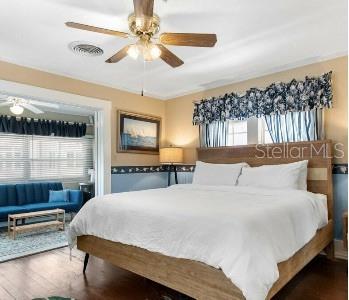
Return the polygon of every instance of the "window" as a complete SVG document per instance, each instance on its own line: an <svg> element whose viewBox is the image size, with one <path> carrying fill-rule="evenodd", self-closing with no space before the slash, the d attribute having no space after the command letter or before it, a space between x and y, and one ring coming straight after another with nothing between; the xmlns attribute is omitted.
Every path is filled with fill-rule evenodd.
<svg viewBox="0 0 349 300"><path fill-rule="evenodd" d="M228 140L227 138L228 145L246 145L248 142L248 137L247 122L246 120L244 121L229 121L228 124Z"/></svg>
<svg viewBox="0 0 349 300"><path fill-rule="evenodd" d="M271 136L269 132L268 127L264 118L259 118L258 120L258 124L259 132L258 139L259 143L264 144L274 143L273 142Z"/></svg>
<svg viewBox="0 0 349 300"><path fill-rule="evenodd" d="M200 126L200 143L201 147L208 147L231 146L237 145L258 144L264 144L273 143L272 139L270 134L264 117L258 118L252 117L247 120L237 121L229 120L226 122L214 122L210 124Z"/></svg>
<svg viewBox="0 0 349 300"><path fill-rule="evenodd" d="M240 121L228 121L228 134L227 145L230 146L238 145L257 144L257 143L262 144L273 143L273 142L264 118L249 118L251 119Z"/></svg>
<svg viewBox="0 0 349 300"><path fill-rule="evenodd" d="M88 169L93 168L93 139L89 138L70 138L47 136L35 136L11 134L0 134L0 182L22 181L35 180L60 180L64 182L68 182L84 180L88 178Z"/></svg>

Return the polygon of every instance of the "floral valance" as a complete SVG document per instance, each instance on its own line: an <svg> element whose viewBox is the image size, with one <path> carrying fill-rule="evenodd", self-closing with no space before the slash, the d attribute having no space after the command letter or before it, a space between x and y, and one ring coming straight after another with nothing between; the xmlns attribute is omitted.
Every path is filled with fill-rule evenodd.
<svg viewBox="0 0 349 300"><path fill-rule="evenodd" d="M70 123L62 121L48 120L41 119L37 120L32 119L23 117L19 119L13 116L0 115L0 132L7 133L21 134L30 135L54 136L69 137L81 137L86 135L86 123Z"/></svg>
<svg viewBox="0 0 349 300"><path fill-rule="evenodd" d="M193 123L195 125L209 124L216 121L237 120L242 120L254 116L258 117L266 115L279 114L284 114L290 111L307 111L316 108L330 108L332 105L332 92L331 79L332 71L319 77L306 77L304 81L298 81L294 79L288 83L284 83L280 82L272 84L265 89L251 88L243 95L239 95L233 92L222 96L202 100L198 103L194 104Z"/></svg>

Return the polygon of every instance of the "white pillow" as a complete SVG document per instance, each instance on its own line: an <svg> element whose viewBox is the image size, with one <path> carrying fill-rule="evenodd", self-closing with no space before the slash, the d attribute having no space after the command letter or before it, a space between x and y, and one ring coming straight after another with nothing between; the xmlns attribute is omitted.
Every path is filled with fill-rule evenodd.
<svg viewBox="0 0 349 300"><path fill-rule="evenodd" d="M307 190L307 168L308 160L298 162L286 164L276 165L264 165L259 167L243 168L237 184L239 186L250 186L266 188L281 189L288 189Z"/></svg>
<svg viewBox="0 0 349 300"><path fill-rule="evenodd" d="M235 185L243 167L249 167L248 163L226 164L220 164L208 163L197 161L196 164L195 171L193 177L193 184L208 185L226 185L233 186Z"/></svg>

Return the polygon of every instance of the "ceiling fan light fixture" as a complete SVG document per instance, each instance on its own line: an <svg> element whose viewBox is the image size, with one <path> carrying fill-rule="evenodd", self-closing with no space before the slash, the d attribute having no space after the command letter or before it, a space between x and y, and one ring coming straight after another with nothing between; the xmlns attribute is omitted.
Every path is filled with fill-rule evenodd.
<svg viewBox="0 0 349 300"><path fill-rule="evenodd" d="M161 51L158 46L150 43L142 45L142 53L145 61L152 61L160 57L161 53Z"/></svg>
<svg viewBox="0 0 349 300"><path fill-rule="evenodd" d="M130 57L136 60L138 57L140 52L139 50L139 46L136 44L131 45L128 49L127 52L127 53Z"/></svg>
<svg viewBox="0 0 349 300"><path fill-rule="evenodd" d="M152 44L150 47L150 54L151 56L154 60L160 57L161 55L161 51L157 45Z"/></svg>
<svg viewBox="0 0 349 300"><path fill-rule="evenodd" d="M14 104L14 105L10 107L10 110L13 114L18 115L22 114L24 110L25 109L21 106L17 104Z"/></svg>

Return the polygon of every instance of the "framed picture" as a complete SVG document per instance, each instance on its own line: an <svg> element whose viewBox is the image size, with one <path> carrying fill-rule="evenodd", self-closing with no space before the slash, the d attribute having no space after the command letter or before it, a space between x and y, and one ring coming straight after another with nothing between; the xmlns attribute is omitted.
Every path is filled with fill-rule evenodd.
<svg viewBox="0 0 349 300"><path fill-rule="evenodd" d="M161 118L158 117L123 111L118 111L118 142L117 151L120 152L139 153L150 154L159 154L159 147L161 124Z"/></svg>

